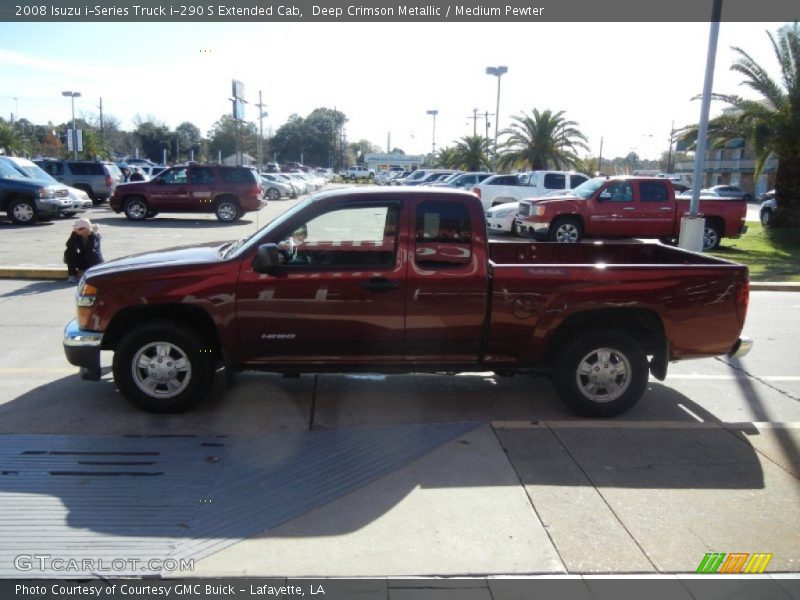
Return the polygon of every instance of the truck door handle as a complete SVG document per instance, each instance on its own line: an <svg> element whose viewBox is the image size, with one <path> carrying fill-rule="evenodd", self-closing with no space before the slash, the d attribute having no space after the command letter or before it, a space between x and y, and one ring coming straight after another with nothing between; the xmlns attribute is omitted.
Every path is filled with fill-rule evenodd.
<svg viewBox="0 0 800 600"><path fill-rule="evenodd" d="M399 284L382 277L376 277L362 283L362 288L374 292L385 292L397 289Z"/></svg>
<svg viewBox="0 0 800 600"><path fill-rule="evenodd" d="M662 207L658 210L665 211L672 211L672 207L668 206L663 206L665 207Z"/></svg>
<svg viewBox="0 0 800 600"><path fill-rule="evenodd" d="M626 211L634 211L635 209L635 207L624 207L623 210Z"/></svg>

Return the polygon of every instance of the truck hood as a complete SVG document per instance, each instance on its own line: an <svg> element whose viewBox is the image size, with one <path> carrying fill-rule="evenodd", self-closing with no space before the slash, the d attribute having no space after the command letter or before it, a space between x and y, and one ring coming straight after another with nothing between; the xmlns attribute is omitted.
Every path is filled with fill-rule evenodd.
<svg viewBox="0 0 800 600"><path fill-rule="evenodd" d="M88 277L117 273L125 271L166 267L176 267L188 265L219 263L222 259L220 250L230 242L213 242L165 249L158 251L128 256L110 261L93 267L86 272Z"/></svg>

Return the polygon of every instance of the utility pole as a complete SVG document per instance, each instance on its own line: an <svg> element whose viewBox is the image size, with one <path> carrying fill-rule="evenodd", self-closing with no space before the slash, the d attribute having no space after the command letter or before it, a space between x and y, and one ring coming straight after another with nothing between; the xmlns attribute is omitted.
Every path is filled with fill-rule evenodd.
<svg viewBox="0 0 800 600"><path fill-rule="evenodd" d="M474 107L473 112L473 116L467 118L473 120L473 137L477 137L477 119L479 118L477 114L478 109Z"/></svg>
<svg viewBox="0 0 800 600"><path fill-rule="evenodd" d="M99 100L99 104L98 109L99 107L100 128L100 132L101 146L104 146L104 128L103 111L103 107L102 96Z"/></svg>
<svg viewBox="0 0 800 600"><path fill-rule="evenodd" d="M598 161L598 165L597 169L598 171L598 175L602 174L602 163L603 141L603 137L601 136L600 144L600 148Z"/></svg>
<svg viewBox="0 0 800 600"><path fill-rule="evenodd" d="M262 93L259 89L259 101L257 105L256 105L259 111L259 136L257 148L257 160L259 168L263 168L262 160L262 156L263 150L262 151L263 139L263 117L268 116L268 113L264 112L263 109L265 105L262 102Z"/></svg>

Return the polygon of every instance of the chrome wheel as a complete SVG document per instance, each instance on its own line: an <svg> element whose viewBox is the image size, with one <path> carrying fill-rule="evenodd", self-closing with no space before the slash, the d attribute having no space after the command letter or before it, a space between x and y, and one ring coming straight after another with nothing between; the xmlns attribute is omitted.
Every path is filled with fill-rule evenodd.
<svg viewBox="0 0 800 600"><path fill-rule="evenodd" d="M576 374L576 382L580 393L593 402L603 403L614 401L625 393L630 385L630 378L631 366L627 357L619 351L611 348L599 348L588 353L581 359Z"/></svg>
<svg viewBox="0 0 800 600"><path fill-rule="evenodd" d="M157 341L143 346L134 356L131 363L133 381L142 392L153 398L171 398L183 392L190 385L192 375L191 362L185 352L179 347L169 342Z"/></svg>
<svg viewBox="0 0 800 600"><path fill-rule="evenodd" d="M126 217L132 220L142 220L146 218L148 212L147 205L142 199L130 199L125 204L125 209L124 209Z"/></svg>
<svg viewBox="0 0 800 600"><path fill-rule="evenodd" d="M577 225L572 222L564 222L556 227L554 235L555 241L562 243L575 243L579 241L580 237L580 231Z"/></svg>
<svg viewBox="0 0 800 600"><path fill-rule="evenodd" d="M267 198L270 200L274 201L279 199L281 194L279 190L275 188L270 188L267 193Z"/></svg>
<svg viewBox="0 0 800 600"><path fill-rule="evenodd" d="M706 225L704 229L703 238L703 250L707 251L715 249L720 245L721 237L720 231L713 225Z"/></svg>
<svg viewBox="0 0 800 600"><path fill-rule="evenodd" d="M217 206L216 211L216 215L219 220L223 222L231 222L237 220L239 217L239 209L237 204L232 201L222 201Z"/></svg>

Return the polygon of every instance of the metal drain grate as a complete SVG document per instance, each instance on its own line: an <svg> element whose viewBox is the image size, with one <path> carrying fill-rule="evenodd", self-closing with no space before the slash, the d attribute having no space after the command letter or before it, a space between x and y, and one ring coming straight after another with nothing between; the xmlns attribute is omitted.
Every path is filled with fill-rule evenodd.
<svg viewBox="0 0 800 600"><path fill-rule="evenodd" d="M448 423L380 428L269 434L263 438L59 436L0 435L0 577L92 576L91 570L66 573L43 570L21 572L13 566L19 555L47 555L64 561L90 559L107 564L116 559L130 559L142 565L153 559L202 557L306 513L400 468L477 427L479 423ZM156 574L140 567L126 571L114 570L116 575Z"/></svg>

